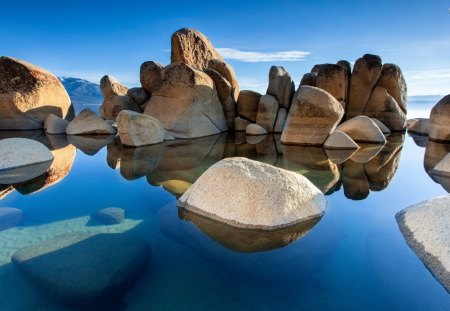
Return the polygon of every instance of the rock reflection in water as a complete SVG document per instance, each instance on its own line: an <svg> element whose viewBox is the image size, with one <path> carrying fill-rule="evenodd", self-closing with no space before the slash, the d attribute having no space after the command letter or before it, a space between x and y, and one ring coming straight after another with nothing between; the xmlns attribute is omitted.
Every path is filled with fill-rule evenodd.
<svg viewBox="0 0 450 311"><path fill-rule="evenodd" d="M433 168L450 152L450 144L446 143L435 142L428 139L426 146L424 157L424 168L426 172L430 177L434 181L442 186L446 191L450 193L450 178L443 176L439 176L432 173Z"/></svg>
<svg viewBox="0 0 450 311"><path fill-rule="evenodd" d="M115 137L114 135L87 135L83 136L73 135L67 135L68 142L73 145L87 155L92 156L94 155L104 147L114 141Z"/></svg>
<svg viewBox="0 0 450 311"><path fill-rule="evenodd" d="M192 222L204 233L220 244L231 250L245 253L254 252L267 251L283 247L297 240L305 235L319 222L320 218L312 219L286 228L274 230L263 230L239 228L220 222L216 221L181 208L178 211L179 218Z"/></svg>

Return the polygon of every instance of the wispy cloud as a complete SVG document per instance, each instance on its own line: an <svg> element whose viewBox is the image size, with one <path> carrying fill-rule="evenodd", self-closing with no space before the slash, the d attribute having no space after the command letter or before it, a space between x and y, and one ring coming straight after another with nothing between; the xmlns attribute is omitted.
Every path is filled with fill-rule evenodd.
<svg viewBox="0 0 450 311"><path fill-rule="evenodd" d="M405 76L408 86L408 95L434 95L439 94L444 95L450 93L450 69L431 69L429 70L422 70L406 71L404 72Z"/></svg>
<svg viewBox="0 0 450 311"><path fill-rule="evenodd" d="M301 61L307 56L311 54L310 52L295 50L286 51L270 52L266 52L244 51L240 50L231 48L216 48L219 52L224 58L239 61L246 62L250 62L254 63L259 62L287 61Z"/></svg>

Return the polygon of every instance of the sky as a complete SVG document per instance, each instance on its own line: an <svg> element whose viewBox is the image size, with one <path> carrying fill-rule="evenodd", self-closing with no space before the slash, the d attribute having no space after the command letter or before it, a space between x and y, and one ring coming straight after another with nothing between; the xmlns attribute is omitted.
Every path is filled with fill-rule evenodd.
<svg viewBox="0 0 450 311"><path fill-rule="evenodd" d="M170 63L170 38L172 33L183 27L194 28L204 33L233 67L237 75L241 88L264 92L267 86L269 68L273 65L283 65L290 73L297 86L304 73L309 72L315 64L330 63L343 59L353 62L365 53L378 54L385 62L398 64L402 69L407 82L409 95L444 95L450 93L450 0L416 1L344 1L253 1L194 1L114 1L90 1L78 0L69 2L61 1L4 1L1 6L0 29L0 55L16 57L50 70L56 75L82 78L98 83L103 74L109 74L130 87L139 85L139 68L142 62L152 60L166 65Z"/></svg>

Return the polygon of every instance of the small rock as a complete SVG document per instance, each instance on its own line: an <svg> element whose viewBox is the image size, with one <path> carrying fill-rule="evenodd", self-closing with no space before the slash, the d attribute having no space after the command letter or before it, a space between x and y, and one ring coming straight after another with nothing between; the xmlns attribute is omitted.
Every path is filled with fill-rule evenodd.
<svg viewBox="0 0 450 311"><path fill-rule="evenodd" d="M49 114L45 120L44 127L45 130L47 134L65 134L67 126L69 123L68 121L58 117L52 114Z"/></svg>
<svg viewBox="0 0 450 311"><path fill-rule="evenodd" d="M427 136L429 133L429 119L423 118L418 118L416 119L408 120L407 125L407 131L418 135L423 135Z"/></svg>
<svg viewBox="0 0 450 311"><path fill-rule="evenodd" d="M117 127L120 138L123 145L136 147L160 143L164 140L165 131L160 122L156 118L131 111L123 110L117 115Z"/></svg>
<svg viewBox="0 0 450 311"><path fill-rule="evenodd" d="M146 102L149 98L146 91L141 87L134 87L136 88L131 88L127 91L127 95L130 97L142 108L142 107Z"/></svg>
<svg viewBox="0 0 450 311"><path fill-rule="evenodd" d="M235 131L245 131L247 126L250 124L251 124L251 122L240 117L236 117L234 121L234 127Z"/></svg>
<svg viewBox="0 0 450 311"><path fill-rule="evenodd" d="M252 122L256 122L256 118L257 114L259 101L262 95L256 92L248 90L243 90L239 92L238 100L236 106L236 111L237 115Z"/></svg>
<svg viewBox="0 0 450 311"><path fill-rule="evenodd" d="M110 208L105 208L98 211L93 215L94 218L104 224L109 225L113 225L123 223L125 218L125 210L121 208L113 207L108 207Z"/></svg>
<svg viewBox="0 0 450 311"><path fill-rule="evenodd" d="M250 124L245 128L246 135L265 135L268 133L264 128L257 124Z"/></svg>
<svg viewBox="0 0 450 311"><path fill-rule="evenodd" d="M66 130L67 135L106 135L115 134L116 130L104 120L98 116L90 109L86 108L79 113L68 125Z"/></svg>
<svg viewBox="0 0 450 311"><path fill-rule="evenodd" d="M23 213L20 209L7 207L4 207L0 208L0 231L6 230L15 227L21 223L23 218Z"/></svg>
<svg viewBox="0 0 450 311"><path fill-rule="evenodd" d="M107 119L115 120L117 116L121 111L125 110L129 110L137 112L142 113L142 109L136 102L133 98L127 95L121 95L123 96L116 95L112 95L104 99L100 108L100 115Z"/></svg>
<svg viewBox="0 0 450 311"><path fill-rule="evenodd" d="M375 122L371 118L364 116L357 116L339 125L336 129L347 134L349 136L356 142L369 143L384 144L386 143L386 139L382 132Z"/></svg>
<svg viewBox="0 0 450 311"><path fill-rule="evenodd" d="M142 87L150 96L153 92L158 86L161 80L161 76L163 67L160 63L151 61L147 61L142 64L140 68L140 82Z"/></svg>
<svg viewBox="0 0 450 311"><path fill-rule="evenodd" d="M324 148L327 149L343 149L352 150L357 149L359 148L358 144L355 143L351 137L344 133L338 130L334 130L336 131L332 132L325 142L324 144Z"/></svg>

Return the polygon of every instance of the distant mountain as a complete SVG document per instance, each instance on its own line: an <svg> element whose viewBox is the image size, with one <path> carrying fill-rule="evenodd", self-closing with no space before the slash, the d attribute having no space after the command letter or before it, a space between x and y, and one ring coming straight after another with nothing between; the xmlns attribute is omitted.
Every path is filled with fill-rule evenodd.
<svg viewBox="0 0 450 311"><path fill-rule="evenodd" d="M67 91L75 108L75 112L77 113L85 108L89 108L98 113L101 104L103 99L99 85L88 81L83 79L76 78L70 77L57 77L62 83Z"/></svg>

